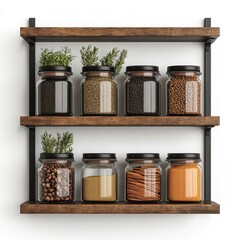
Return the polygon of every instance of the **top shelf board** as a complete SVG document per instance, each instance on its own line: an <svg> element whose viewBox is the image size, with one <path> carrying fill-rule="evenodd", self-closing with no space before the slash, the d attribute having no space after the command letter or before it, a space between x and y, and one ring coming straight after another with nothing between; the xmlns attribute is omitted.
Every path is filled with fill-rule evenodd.
<svg viewBox="0 0 240 240"><path fill-rule="evenodd" d="M208 126L212 127L220 125L220 118L216 116L201 116L197 117L175 116L111 116L77 116L73 117L47 116L22 116L20 119L20 125L29 127L42 126L197 126L204 127Z"/></svg>
<svg viewBox="0 0 240 240"><path fill-rule="evenodd" d="M89 28L67 27L68 28L60 27L22 27L20 30L20 34L23 39L29 43L38 42L198 42L213 43L220 35L220 28L216 27L197 27L193 28L187 27L178 27L176 28L172 27L156 28L158 27L150 28L123 28L119 27L117 28L113 27L107 28Z"/></svg>

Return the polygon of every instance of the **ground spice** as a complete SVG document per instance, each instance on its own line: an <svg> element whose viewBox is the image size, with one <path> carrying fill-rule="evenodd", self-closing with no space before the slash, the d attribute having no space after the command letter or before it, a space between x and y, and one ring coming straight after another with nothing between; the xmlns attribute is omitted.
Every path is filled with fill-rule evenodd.
<svg viewBox="0 0 240 240"><path fill-rule="evenodd" d="M154 168L151 166L139 166L132 169L133 170L128 170L126 174L126 195L127 201L158 201L161 199L160 192L160 180L161 176L160 169L158 168Z"/></svg>
<svg viewBox="0 0 240 240"><path fill-rule="evenodd" d="M115 202L117 199L117 187L116 189L117 182L117 178L116 174L112 174L114 175L104 176L94 176L84 177L83 180L82 186L83 194L82 199L83 197L83 201L93 201L100 202L98 201L107 202Z"/></svg>
<svg viewBox="0 0 240 240"><path fill-rule="evenodd" d="M191 163L193 164L176 165L172 165L168 170L167 176L168 182L168 200L171 201L194 201L192 202L201 201L202 199L202 173L201 169L197 163Z"/></svg>

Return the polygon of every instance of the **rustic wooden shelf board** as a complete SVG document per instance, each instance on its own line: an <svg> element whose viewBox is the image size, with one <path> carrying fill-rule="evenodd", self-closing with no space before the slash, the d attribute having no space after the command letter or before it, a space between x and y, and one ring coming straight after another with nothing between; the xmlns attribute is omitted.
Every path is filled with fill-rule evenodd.
<svg viewBox="0 0 240 240"><path fill-rule="evenodd" d="M112 116L114 117L106 116L94 116L86 117L88 116L71 117L49 116L21 116L20 119L20 124L23 126L29 126L27 127L36 126L216 126L220 124L220 118L216 116L212 117L203 117L167 116Z"/></svg>
<svg viewBox="0 0 240 240"><path fill-rule="evenodd" d="M52 204L33 202L26 202L20 205L20 212L23 214L220 214L220 205L214 202L206 203L198 203L170 204L166 203L154 204L129 204L125 203L105 204L84 204L79 202L70 204Z"/></svg>
<svg viewBox="0 0 240 240"><path fill-rule="evenodd" d="M22 27L20 30L20 35L28 42L72 42L76 41L89 42L87 41L96 42L138 42L208 42L212 43L219 37L220 33L220 28L216 27L197 27L193 28L187 27L171 27L157 28L159 27L151 28L114 28L116 27L108 28L94 28L96 27L90 28L68 27L67 28L61 27Z"/></svg>

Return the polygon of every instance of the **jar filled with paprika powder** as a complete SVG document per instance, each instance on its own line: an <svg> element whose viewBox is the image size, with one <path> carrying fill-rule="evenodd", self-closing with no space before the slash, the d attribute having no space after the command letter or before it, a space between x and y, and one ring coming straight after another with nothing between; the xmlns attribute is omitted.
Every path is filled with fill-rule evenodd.
<svg viewBox="0 0 240 240"><path fill-rule="evenodd" d="M169 163L167 170L167 200L177 202L200 202L202 199L202 170L199 164L200 160L201 161L199 153L169 153L167 159Z"/></svg>

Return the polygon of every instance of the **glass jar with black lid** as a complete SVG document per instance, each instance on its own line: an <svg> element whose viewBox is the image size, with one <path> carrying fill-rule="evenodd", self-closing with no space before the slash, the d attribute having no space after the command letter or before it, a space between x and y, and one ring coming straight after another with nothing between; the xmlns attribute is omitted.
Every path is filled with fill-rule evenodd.
<svg viewBox="0 0 240 240"><path fill-rule="evenodd" d="M58 154L52 153L41 153L39 160L41 164L38 170L38 198L40 202L53 203L68 203L74 201L74 182L75 184L74 178L75 174L73 164L74 160L73 153L62 153L64 154L56 153Z"/></svg>
<svg viewBox="0 0 240 240"><path fill-rule="evenodd" d="M118 172L116 166L117 161L115 153L84 153L83 156L82 179L82 202L116 202L118 199Z"/></svg>
<svg viewBox="0 0 240 240"><path fill-rule="evenodd" d="M175 66L169 66L167 69L167 73L169 77L168 81L166 82L167 92L167 115L193 115L197 116L201 115L201 82L198 75L201 75L200 68L199 66L189 65L177 65Z"/></svg>
<svg viewBox="0 0 240 240"><path fill-rule="evenodd" d="M82 115L117 115L117 83L113 80L114 74L114 68L107 66L87 66L82 68L82 74L84 78L82 84Z"/></svg>
<svg viewBox="0 0 240 240"><path fill-rule="evenodd" d="M72 115L72 84L69 80L69 78L72 74L71 67L57 66L39 66L39 73L40 79L37 83L37 115L50 116L68 116Z"/></svg>
<svg viewBox="0 0 240 240"><path fill-rule="evenodd" d="M198 202L202 200L202 170L199 164L201 161L199 153L169 153L167 159L169 165L166 169L167 175L167 200L177 202Z"/></svg>
<svg viewBox="0 0 240 240"><path fill-rule="evenodd" d="M162 171L160 165L159 166L160 161L160 157L158 153L128 153L126 158L127 164L125 171L125 185L126 187L125 198L127 202L159 202L161 199L161 179Z"/></svg>
<svg viewBox="0 0 240 240"><path fill-rule="evenodd" d="M125 82L125 115L160 115L160 83L158 78L160 74L157 66L140 65L138 66L127 66L126 71L127 78Z"/></svg>

